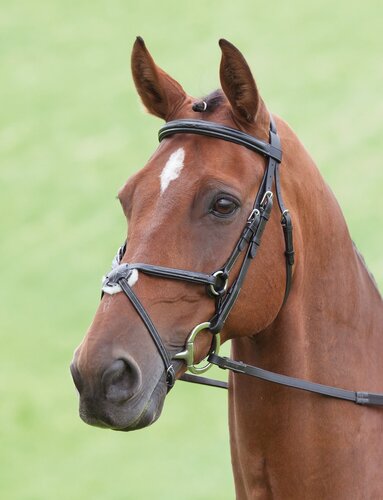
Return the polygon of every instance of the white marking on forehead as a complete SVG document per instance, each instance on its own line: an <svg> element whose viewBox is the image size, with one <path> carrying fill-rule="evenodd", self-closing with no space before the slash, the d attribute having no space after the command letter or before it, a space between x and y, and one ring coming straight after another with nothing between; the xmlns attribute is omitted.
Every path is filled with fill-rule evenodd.
<svg viewBox="0 0 383 500"><path fill-rule="evenodd" d="M113 295L122 292L122 289L119 284L114 284L110 286L104 285L101 290L110 295ZM128 284L131 288L132 287L137 283L139 275L137 269L133 269L128 279ZM103 281L104 282L105 281L105 277L104 276Z"/></svg>
<svg viewBox="0 0 383 500"><path fill-rule="evenodd" d="M161 186L161 195L165 192L171 181L176 180L179 176L184 165L185 152L183 148L180 148L173 152L170 156L165 166L162 171L160 176Z"/></svg>

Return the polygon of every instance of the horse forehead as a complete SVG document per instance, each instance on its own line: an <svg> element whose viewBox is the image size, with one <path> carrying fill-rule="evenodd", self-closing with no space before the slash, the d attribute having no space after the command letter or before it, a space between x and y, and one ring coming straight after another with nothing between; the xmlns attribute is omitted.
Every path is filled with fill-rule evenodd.
<svg viewBox="0 0 383 500"><path fill-rule="evenodd" d="M178 189L174 189L176 185L182 190L189 186L191 180L192 184L199 179L201 175L201 171L198 167L198 148L192 148L188 141L174 141L174 143L165 144L161 144L159 148L154 154L144 168L131 179L134 189L127 185L121 190L128 195L136 191L138 196L141 200L146 199L152 205L155 200L161 205L166 199L171 198L171 194L175 195Z"/></svg>
<svg viewBox="0 0 383 500"><path fill-rule="evenodd" d="M187 190L189 195L193 187L199 188L205 179L215 178L228 184L237 183L238 177L244 174L245 166L253 163L257 155L240 146L223 141L192 135L185 134L173 137L162 142L145 167L128 180L119 193L120 201L133 201L133 195L136 202L139 198L142 203L152 205L156 199L156 206L168 205L173 196L183 193ZM244 164L239 168L239 163Z"/></svg>
<svg viewBox="0 0 383 500"><path fill-rule="evenodd" d="M216 152L208 149L209 143L202 149L201 145L193 144L188 147L184 144L175 146L167 152L166 156L159 159L159 165L160 169L155 171L160 188L158 203L161 207L161 201L164 200L164 206L168 206L168 202L164 199L175 197L175 202L179 203L179 195L189 199L192 192L199 190L205 184L214 184L213 179L218 184L237 184L237 178L238 170L232 166L237 167L237 155L233 154L229 144L228 153L221 156L222 148ZM223 149L227 145L224 142ZM213 145L217 147L220 143ZM185 197L187 191L188 196Z"/></svg>

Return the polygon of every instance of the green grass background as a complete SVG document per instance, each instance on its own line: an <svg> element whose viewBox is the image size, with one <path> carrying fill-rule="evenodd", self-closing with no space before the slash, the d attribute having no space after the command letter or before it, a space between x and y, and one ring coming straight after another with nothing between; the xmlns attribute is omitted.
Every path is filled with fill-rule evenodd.
<svg viewBox="0 0 383 500"><path fill-rule="evenodd" d="M153 427L125 435L88 427L77 417L77 397L68 372L73 349L81 341L99 300L100 278L124 236L125 223L114 194L130 174L143 166L157 144L156 134L161 121L142 113L130 75L129 58L135 35L142 34L158 63L182 83L189 93L198 96L218 87L219 37L227 37L242 50L251 65L261 91L270 108L288 120L317 161L320 168L339 199L354 238L379 284L383 286L382 215L383 168L381 160L383 123L382 0L358 2L347 0L309 2L305 0L264 2L259 0L209 1L28 0L0 1L0 202L1 216L0 279L0 498L4 500L99 499L230 499L234 497L228 442L226 395L223 391L180 384L169 394L162 417Z"/></svg>

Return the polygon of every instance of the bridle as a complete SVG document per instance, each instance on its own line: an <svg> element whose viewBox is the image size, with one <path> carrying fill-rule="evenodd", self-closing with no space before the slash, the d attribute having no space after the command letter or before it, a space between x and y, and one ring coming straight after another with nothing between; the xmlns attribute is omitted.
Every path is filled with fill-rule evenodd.
<svg viewBox="0 0 383 500"><path fill-rule="evenodd" d="M251 262L256 256L264 230L269 219L273 203L273 183L280 213L285 245L286 283L282 307L287 300L291 286L294 261L293 230L291 216L282 199L279 170L282 159L281 143L273 119L270 115L269 144L241 131L212 122L200 120L175 120L167 123L159 130L159 141L171 136L182 133L202 135L235 143L243 146L262 155L268 159L266 168L251 211L239 239L224 266L210 274L140 263L121 263L126 247L126 243L120 248L112 264L112 269L103 280L102 293L114 294L122 291L128 298L145 325L164 363L168 392L175 384L175 371L170 357L156 328L144 307L128 282L134 270L150 275L162 278L173 279L206 286L210 297L215 298L215 312L210 321L199 324L190 333L183 351L175 355L173 359L185 361L189 371L195 374L206 372L213 364L223 369L227 369L291 387L351 401L361 404L383 405L383 394L377 394L350 391L310 382L278 374L223 357L218 356L220 344L220 333L238 297ZM213 336L207 362L203 367L194 365L194 342L197 335L204 330L209 330ZM191 382L227 388L226 383L194 375L183 375L181 379ZM228 284L231 271L240 256L244 256L237 274L229 288Z"/></svg>
<svg viewBox="0 0 383 500"><path fill-rule="evenodd" d="M106 293L115 293L116 286L126 294L150 333L164 363L166 372L166 381L169 389L174 385L175 379L174 369L158 332L140 301L127 282L134 269L141 272L159 277L180 280L201 285L206 285L210 296L215 298L215 313L209 322L202 323L194 328L187 341L186 348L183 352L176 354L175 359L184 359L191 373L202 373L210 367L210 363L202 367L194 366L194 340L200 331L208 329L213 335L211 352L219 353L220 332L238 296L251 261L255 258L273 203L272 185L275 177L277 197L282 217L282 226L284 230L286 249L286 267L287 273L285 296L286 301L290 288L294 257L291 219L288 210L284 207L279 186L279 167L282 157L279 138L272 118L270 124L270 142L266 143L240 131L215 123L198 120L178 120L169 122L159 130L159 141L173 135L183 133L204 135L240 144L268 158L268 163L251 212L240 237L224 266L211 274L207 274L140 263L120 264L126 245L121 247L115 259L112 271L106 276L102 290ZM238 274L228 289L228 280L233 267L240 255L244 255Z"/></svg>

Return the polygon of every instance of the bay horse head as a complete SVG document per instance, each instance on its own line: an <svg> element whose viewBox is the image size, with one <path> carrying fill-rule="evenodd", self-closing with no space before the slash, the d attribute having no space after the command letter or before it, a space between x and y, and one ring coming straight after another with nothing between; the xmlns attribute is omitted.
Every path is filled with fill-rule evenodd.
<svg viewBox="0 0 383 500"><path fill-rule="evenodd" d="M237 498L378 498L383 488L382 461L382 418L379 409L361 408L357 405L383 405L383 394L354 391L356 385L381 392L383 339L381 332L383 321L382 299L349 234L341 209L303 145L284 121L268 112L243 55L230 42L220 40L222 55L220 70L221 89L200 100L188 96L180 85L156 65L141 38L136 39L132 55L132 73L139 94L148 111L166 122L159 132L160 145L143 169L130 178L118 194L128 225L126 238L102 284L103 296L91 326L75 354L70 368L80 395L80 416L88 424L127 431L148 426L159 417L168 391L187 369L202 373L212 362L237 373L229 375L229 421L233 469ZM220 343L231 339L233 361L217 356ZM281 384L277 385L246 376L242 373ZM208 363L201 368L198 363L208 355ZM279 210L272 210L274 193ZM293 391L283 385L312 392Z"/></svg>
<svg viewBox="0 0 383 500"><path fill-rule="evenodd" d="M128 180L119 192L118 198L128 223L127 243L117 264L139 263L196 272L207 276L224 265L241 235L250 215L265 171L265 157L241 145L187 132L181 134L169 133L149 160L145 167ZM122 289L116 280L109 288L104 286L104 294L88 333L77 350L71 367L74 380L80 394L80 415L89 424L121 430L131 430L149 425L160 415L168 387L163 360L139 315L124 293L113 293ZM197 119L204 123L214 123L249 134L268 143L270 116L260 96L248 65L240 52L229 42L221 40L222 57L220 71L222 89L198 101L187 95L179 84L155 64L142 39L137 37L132 54L132 73L137 90L148 111L166 121ZM210 282L195 284L192 279L185 281L154 276L137 267L125 272L128 284L143 305L160 336L168 358L178 377L186 370L185 362L173 358L184 349L187 338L195 326L205 323L213 316L224 285L230 287L237 277L242 259L238 259L225 283L220 273ZM261 250L257 263L249 271L239 299L220 332L222 342L235 336L246 336L265 329L273 320L282 306L285 288L284 244L279 221L277 215L271 217L270 226L264 237L268 251ZM212 335L202 331L194 341L193 363L197 363L207 355L212 343ZM268 291L254 296L253 283L259 290Z"/></svg>

